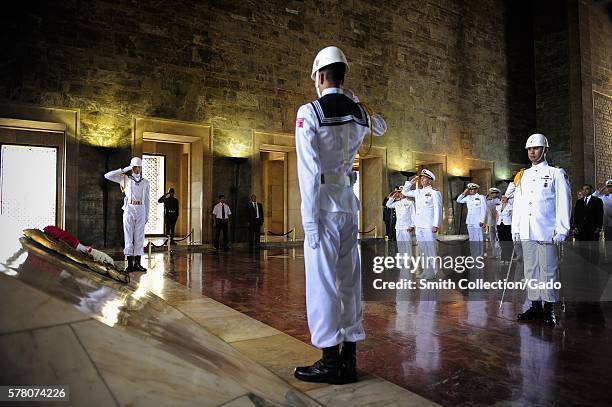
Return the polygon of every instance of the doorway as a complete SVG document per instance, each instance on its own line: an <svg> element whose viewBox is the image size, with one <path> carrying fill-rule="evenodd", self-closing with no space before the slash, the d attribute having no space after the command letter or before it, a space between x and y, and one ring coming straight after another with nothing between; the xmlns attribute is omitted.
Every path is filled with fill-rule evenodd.
<svg viewBox="0 0 612 407"><path fill-rule="evenodd" d="M188 235L191 231L190 222L190 191L191 179L190 175L191 145L189 140L180 141L176 136L164 135L157 133L145 133L142 146L143 150L143 174L150 184L150 197L149 220L145 229L146 236L161 236L165 235L164 214L164 204L157 201L172 187L175 192L175 196L179 202L179 215L175 229L175 236L179 239Z"/></svg>
<svg viewBox="0 0 612 407"><path fill-rule="evenodd" d="M262 187L263 195L262 200L265 212L264 225L264 231L269 232L268 241L274 241L285 240L284 234L288 232L287 227L287 157L287 152L275 151L261 151Z"/></svg>

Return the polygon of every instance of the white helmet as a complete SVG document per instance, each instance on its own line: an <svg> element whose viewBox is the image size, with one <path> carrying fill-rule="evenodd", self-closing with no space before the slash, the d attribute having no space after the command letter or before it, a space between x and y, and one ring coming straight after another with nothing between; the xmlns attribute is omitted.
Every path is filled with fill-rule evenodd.
<svg viewBox="0 0 612 407"><path fill-rule="evenodd" d="M133 157L131 160L130 165L132 167L142 167L142 162L141 158L137 157Z"/></svg>
<svg viewBox="0 0 612 407"><path fill-rule="evenodd" d="M474 183L468 183L467 186L468 189L477 189L481 187L478 184Z"/></svg>
<svg viewBox="0 0 612 407"><path fill-rule="evenodd" d="M324 48L316 55L313 65L311 75L311 79L315 80L317 71L326 66L336 63L340 62L346 65L346 73L350 69L346 58L342 50L335 46L329 46Z"/></svg>
<svg viewBox="0 0 612 407"><path fill-rule="evenodd" d="M500 189L496 188L497 187L493 187L489 189L489 192L492 193L499 193L501 192Z"/></svg>
<svg viewBox="0 0 612 407"><path fill-rule="evenodd" d="M547 138L542 134L538 133L534 133L536 134L533 134L528 138L526 142L525 149L527 149L531 147L544 147L548 148L549 146Z"/></svg>
<svg viewBox="0 0 612 407"><path fill-rule="evenodd" d="M437 180L436 179L435 175L430 170L426 169L422 169L420 172L420 176L425 176L429 178L433 181Z"/></svg>

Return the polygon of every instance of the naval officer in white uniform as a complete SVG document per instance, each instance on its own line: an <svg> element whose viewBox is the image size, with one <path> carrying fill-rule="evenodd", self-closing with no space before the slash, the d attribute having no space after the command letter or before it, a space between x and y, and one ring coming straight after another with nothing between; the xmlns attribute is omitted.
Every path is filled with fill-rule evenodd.
<svg viewBox="0 0 612 407"><path fill-rule="evenodd" d="M523 251L525 280L534 280L540 283L553 283L558 281L558 245L565 240L570 230L571 202L571 192L568 177L563 169L549 166L546 157L549 145L545 136L541 134L533 134L528 139L525 147L532 165L530 168L518 173L515 179L516 188L514 194L512 225L513 240L521 242ZM531 308L517 315L519 321L542 319L547 326L554 326L557 322L553 306L557 299L557 291L553 289L528 288L528 298L531 302Z"/></svg>
<svg viewBox="0 0 612 407"><path fill-rule="evenodd" d="M396 190L391 193L386 203L386 207L394 209L396 214L396 240L399 253L406 253L412 256L412 232L415 228L414 220L415 218L415 200L402 195L401 188Z"/></svg>
<svg viewBox="0 0 612 407"><path fill-rule="evenodd" d="M466 223L470 242L480 242L484 240L483 232L483 228L487 212L486 199L484 196L478 193L479 189L479 185L475 183L469 183L466 189L458 196L456 201L461 204L466 204L468 210L466 218Z"/></svg>
<svg viewBox="0 0 612 407"><path fill-rule="evenodd" d="M425 258L425 266L423 273L420 277L426 279L435 277L438 270L437 251L437 244L436 237L442 221L442 200L441 193L432 187L432 183L436 178L432 171L426 169L422 169L419 174L419 178L422 188L412 189L416 184L416 175L406 181L402 190L402 194L415 199L415 218L416 235L419 251Z"/></svg>
<svg viewBox="0 0 612 407"><path fill-rule="evenodd" d="M358 213L359 203L352 189L356 177L352 170L354 158L365 137L372 132L376 137L386 133L386 122L379 116L369 114L365 106L359 103L356 97L342 87L348 63L344 54L339 48L332 46L319 51L314 61L311 77L314 81L319 99L300 107L297 114L295 135L301 203L301 215L305 234L304 255L306 278L306 299L308 323L313 345L323 350L323 358L312 365L295 368L294 377L304 381L342 384L356 381L356 342L364 340L365 334L362 323L361 284L360 258L357 245L358 233Z"/></svg>
<svg viewBox="0 0 612 407"><path fill-rule="evenodd" d="M142 170L142 160L138 157L133 157L128 167L111 171L104 175L106 179L118 183L124 193L123 216L124 242L124 253L127 257L128 261L128 266L126 271L147 271L141 264L141 256L144 255L144 249L145 225L148 221L149 207L149 193L150 189L149 182L143 177Z"/></svg>

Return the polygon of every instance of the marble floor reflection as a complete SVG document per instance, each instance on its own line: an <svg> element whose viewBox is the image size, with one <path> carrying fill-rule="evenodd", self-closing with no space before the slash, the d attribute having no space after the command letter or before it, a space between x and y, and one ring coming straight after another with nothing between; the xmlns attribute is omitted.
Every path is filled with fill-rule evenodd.
<svg viewBox="0 0 612 407"><path fill-rule="evenodd" d="M375 293L371 291L372 274L364 273L364 319L368 338L359 348L360 370L388 380L425 398L448 406L505 404L528 405L609 405L612 395L610 361L612 357L612 302L572 301L567 290L566 311L557 306L560 324L553 330L538 323L516 323L515 316L527 305L524 292L508 292L500 309L500 293L481 290L450 290L443 292L419 290L408 293ZM229 253L175 254L164 259L166 276L190 289L191 293L201 293L298 340L310 343L305 312L303 259L301 248L265 250L255 254L236 250ZM579 265L582 276L570 273L572 253L566 254L564 280L597 280L602 291L609 290L612 267L612 250L595 267ZM508 268L497 259L487 258L485 269L466 271L465 278L491 280L505 278ZM373 256L394 254L393 248L381 243L361 245L363 269L370 269ZM266 348L267 340L259 340L257 355L263 359L268 354L283 357L281 348L292 345L283 343ZM223 334L224 326L235 322L221 315L211 328ZM452 254L458 248L440 246L441 254ZM521 274L514 265L509 279L520 279Z"/></svg>
<svg viewBox="0 0 612 407"><path fill-rule="evenodd" d="M133 273L131 282L126 285L85 270L80 266L23 238L2 247L0 262L0 350L0 385L70 385L70 405L106 406L110 405L133 406L319 406L412 405L429 406L435 403L377 376L365 375L359 383L343 386L301 383L291 377L294 365L309 363L318 357L318 350L261 321L203 295L208 276L201 271L208 254L180 252L154 254L147 262L148 273ZM252 261L248 256L236 255L236 261L240 266Z"/></svg>

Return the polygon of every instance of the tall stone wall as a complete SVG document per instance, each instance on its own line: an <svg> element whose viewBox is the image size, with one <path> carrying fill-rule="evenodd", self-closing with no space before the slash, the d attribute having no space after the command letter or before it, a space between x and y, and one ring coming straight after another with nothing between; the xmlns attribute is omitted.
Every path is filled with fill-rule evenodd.
<svg viewBox="0 0 612 407"><path fill-rule="evenodd" d="M518 158L517 142L535 126L533 79L529 58L517 59L523 53L533 56L533 46L521 27L521 6L498 0L327 1L204 1L146 2L93 0L83 1L42 2L33 8L20 2L19 19L4 15L3 28L7 35L6 59L0 63L0 98L43 106L58 106L80 109L80 141L85 155L78 171L82 189L80 227L97 241L104 238L94 229L107 216L109 245L120 236L120 220L115 212L92 204L105 196L99 182L103 163L85 164L109 154L116 160L129 158L132 139L132 117L156 117L212 124L215 155L245 157L250 154L252 129L292 134L297 107L316 96L309 75L314 54L325 45L336 44L343 48L352 65L345 85L387 117L390 132L376 144L387 147L389 174L416 166L411 150L446 155L452 175L469 175L466 157L494 161L497 179L510 176L510 150ZM216 171L215 185L224 185L226 172Z"/></svg>

